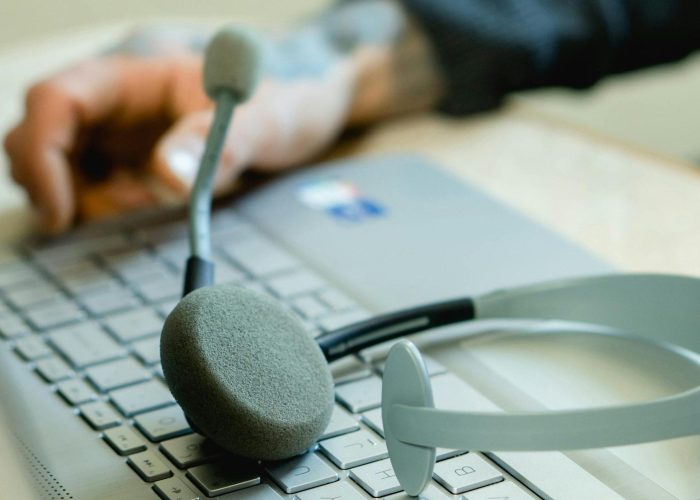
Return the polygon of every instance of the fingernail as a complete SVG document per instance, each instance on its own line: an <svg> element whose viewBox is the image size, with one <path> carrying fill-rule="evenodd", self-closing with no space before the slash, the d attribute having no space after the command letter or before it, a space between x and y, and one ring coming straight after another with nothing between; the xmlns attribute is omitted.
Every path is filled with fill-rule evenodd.
<svg viewBox="0 0 700 500"><path fill-rule="evenodd" d="M165 160L171 172L185 187L191 187L194 182L202 153L203 155L204 144L201 137L193 136L182 136L173 139L166 147L164 152Z"/></svg>

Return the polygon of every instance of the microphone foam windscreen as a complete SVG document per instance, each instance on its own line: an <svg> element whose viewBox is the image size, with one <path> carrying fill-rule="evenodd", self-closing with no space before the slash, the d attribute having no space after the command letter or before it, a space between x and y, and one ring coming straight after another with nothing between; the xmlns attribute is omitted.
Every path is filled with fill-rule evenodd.
<svg viewBox="0 0 700 500"><path fill-rule="evenodd" d="M328 425L333 407L333 383L327 363L317 343L309 334L299 319L270 297L232 284L200 288L184 297L166 319L161 338L162 367L170 390L192 423L207 437L234 454L260 460L278 460L300 454L312 446Z"/></svg>
<svg viewBox="0 0 700 500"><path fill-rule="evenodd" d="M232 91L239 103L247 100L254 90L260 76L262 55L261 44L252 32L238 26L226 26L218 31L211 40L206 48L203 73L205 90L211 99L215 100L218 93L222 90Z"/></svg>

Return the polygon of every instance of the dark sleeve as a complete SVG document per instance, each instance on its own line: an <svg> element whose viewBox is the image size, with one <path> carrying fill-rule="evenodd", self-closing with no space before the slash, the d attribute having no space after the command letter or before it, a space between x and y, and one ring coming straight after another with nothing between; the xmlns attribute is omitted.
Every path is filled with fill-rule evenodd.
<svg viewBox="0 0 700 500"><path fill-rule="evenodd" d="M545 86L587 87L606 75L679 59L700 47L700 0L402 0L407 9L424 28L435 49L438 61L446 76L447 94L440 106L443 111L453 114L462 114L494 108L507 92Z"/></svg>

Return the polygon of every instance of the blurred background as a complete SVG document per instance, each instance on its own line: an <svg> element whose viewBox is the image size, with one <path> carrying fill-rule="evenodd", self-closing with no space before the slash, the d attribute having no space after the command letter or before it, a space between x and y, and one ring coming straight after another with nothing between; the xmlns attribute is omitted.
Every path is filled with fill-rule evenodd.
<svg viewBox="0 0 700 500"><path fill-rule="evenodd" d="M270 27L280 27L319 10L328 2L323 0L209 0L198 2L187 0L121 0L117 2L93 0L65 0L49 2L42 0L0 1L0 55L11 51L18 56L12 62L21 65L22 50L35 51L57 42L66 43L66 49L78 58L102 48L95 40L95 30L100 31L102 44L106 45L128 26L146 22L173 20L214 25L232 19ZM700 164L700 54L680 63L611 78L589 91L581 92L553 89L525 93L515 97L518 101L543 112L660 154ZM14 117L16 104L7 101L17 96L1 96L0 126ZM0 78L12 79L13 67L0 68ZM36 68L37 76L53 70L50 60L43 68Z"/></svg>

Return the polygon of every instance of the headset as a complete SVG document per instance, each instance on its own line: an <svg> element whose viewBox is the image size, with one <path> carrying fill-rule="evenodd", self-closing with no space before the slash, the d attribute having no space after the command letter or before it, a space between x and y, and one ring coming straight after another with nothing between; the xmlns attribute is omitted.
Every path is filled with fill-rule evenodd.
<svg viewBox="0 0 700 500"><path fill-rule="evenodd" d="M259 77L262 55L258 39L239 27L227 27L216 33L205 52L204 87L215 104L215 114L191 197L189 217L190 255L187 262L183 297L165 321L161 337L161 355L164 374L170 389L194 429L234 454L258 460L279 460L300 454L311 448L328 425L334 402L333 385L328 362L384 342L442 326L483 319L557 319L607 327L597 333L650 343L700 365L700 279L671 275L617 274L563 280L497 291L484 295L441 302L382 315L323 335L314 340L298 318L269 296L234 285L214 285L214 268L211 258L210 227L213 178L234 107L249 98ZM466 413L434 409L430 381L419 350L408 340L400 340L391 347L384 371L382 393L382 418L389 457L400 484L408 495L418 496L432 478L436 446L485 451L566 450L625 445L700 434L700 384L687 391L644 403L576 410L510 413Z"/></svg>

